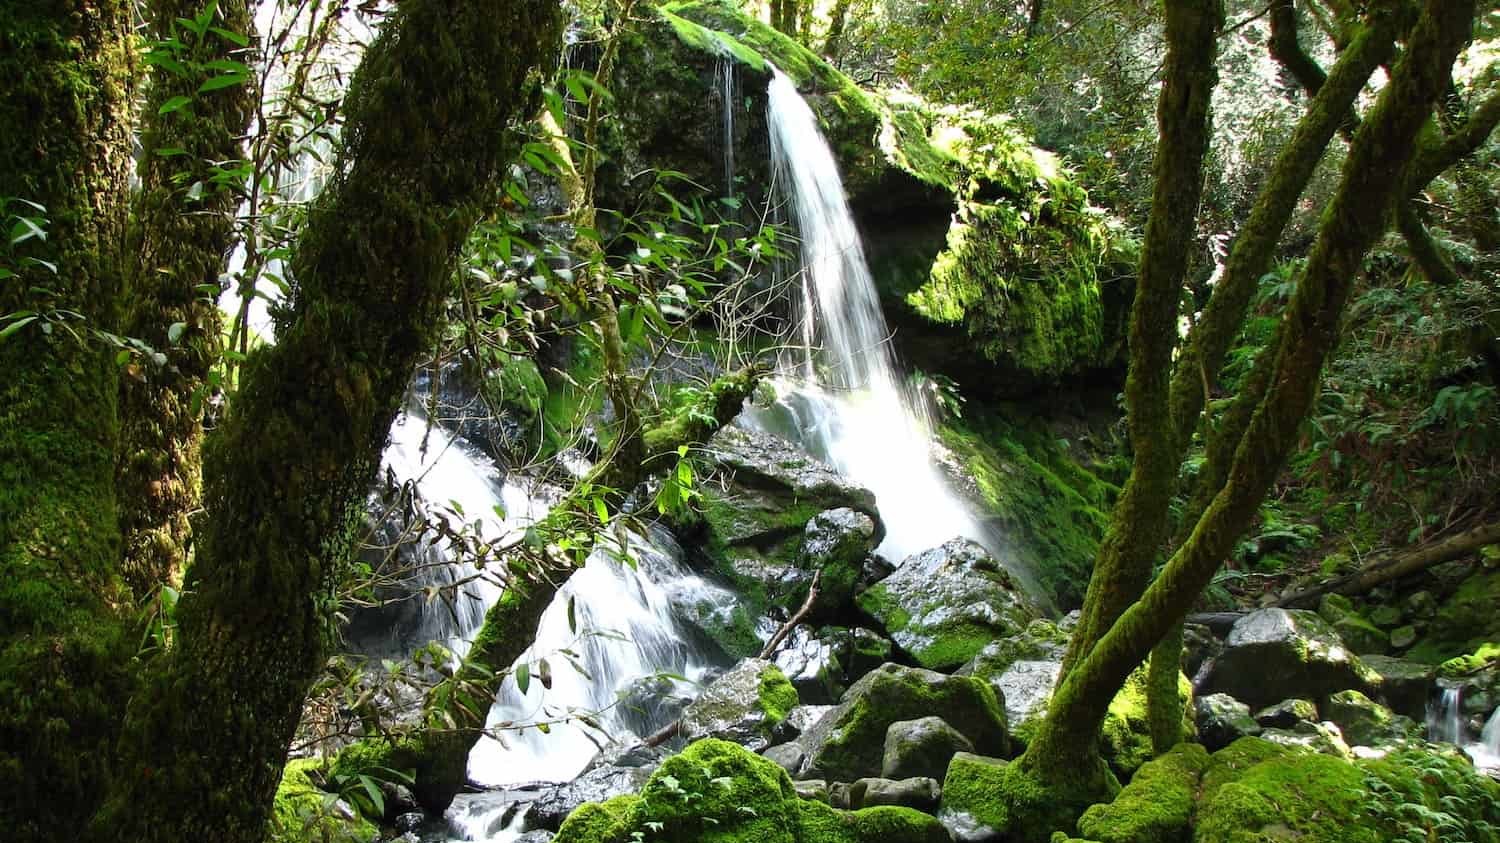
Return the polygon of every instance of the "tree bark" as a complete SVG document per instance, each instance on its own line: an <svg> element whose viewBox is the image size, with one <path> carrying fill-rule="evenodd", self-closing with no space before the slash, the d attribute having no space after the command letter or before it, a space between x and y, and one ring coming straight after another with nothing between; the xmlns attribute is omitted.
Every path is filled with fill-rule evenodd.
<svg viewBox="0 0 1500 843"><path fill-rule="evenodd" d="M130 369L132 376L123 378L120 398L122 434L118 462L120 521L124 536L124 575L137 601L150 597L163 583L178 580L188 560L189 516L201 503L201 413L209 372L218 356L222 321L217 303L219 276L232 243L234 216L242 190L240 182L215 183L215 174L233 168L242 156L242 140L254 107L250 82L200 94L197 87L223 70L174 73L155 66L141 121L143 156L130 245L135 277L123 334L143 340L166 356L163 366L145 362ZM194 19L206 8L203 0L156 0L149 5L150 38L160 41L175 38L187 47L174 58L191 68L215 61L255 62L250 50L212 29L200 38L176 22L180 18ZM249 41L254 32L246 0L219 0L213 26ZM175 97L189 98L189 106L170 109Z"/></svg>
<svg viewBox="0 0 1500 843"><path fill-rule="evenodd" d="M131 4L125 0L2 0L0 8L0 193L7 201L6 214L45 218L46 235L0 248L0 262L18 275L0 281L0 315L14 331L0 341L0 809L6 836L19 841L73 839L109 781L118 705L132 688L126 665L136 643L125 627L130 605L119 575L120 543L114 489L118 371L97 331L116 331L130 160L134 67ZM16 200L39 203L41 212Z"/></svg>
<svg viewBox="0 0 1500 843"><path fill-rule="evenodd" d="M304 696L324 661L334 607L334 586L347 561L363 499L414 364L432 345L457 252L515 147L511 129L515 117L533 113L538 101L535 70L552 67L558 52L561 15L552 0L519 0L501 7L478 0L409 0L392 13L362 62L346 100L347 121L337 176L315 204L291 265L295 286L288 315L278 326L278 342L247 361L233 412L204 448L205 518L179 611L180 645L154 672L152 688L135 700L126 723L117 785L94 823L94 839L132 841L191 839L259 843Z"/></svg>
<svg viewBox="0 0 1500 843"><path fill-rule="evenodd" d="M1337 340L1340 316L1364 254L1381 232L1389 210L1399 197L1400 177L1414 149L1414 143L1446 81L1452 63L1469 36L1474 16L1473 1L1429 0L1390 81L1355 138L1336 196L1328 209L1284 321L1282 340L1266 397L1253 416L1223 486L1191 533L1141 599L1129 608L1056 690L1047 716L1019 764L1045 781L1076 781L1078 765L1091 762L1092 740L1111 698L1148 652L1186 613L1252 517L1296 441L1297 432L1314 397L1323 362Z"/></svg>
<svg viewBox="0 0 1500 843"><path fill-rule="evenodd" d="M1435 565L1461 558L1485 546L1500 543L1500 521L1476 526L1444 539L1415 547L1404 552L1388 554L1372 561L1354 573L1328 581L1318 586L1284 598L1277 605L1289 607L1304 607L1313 605L1318 598L1329 593L1348 595L1361 593L1387 582L1417 573Z"/></svg>
<svg viewBox="0 0 1500 843"><path fill-rule="evenodd" d="M1116 505L1092 575L1079 621L1059 674L1065 676L1149 582L1154 561L1166 539L1168 507L1181 459L1169 407L1172 355L1176 345L1179 302L1189 265L1202 182L1202 165L1211 133L1209 106L1217 80L1216 41L1223 17L1219 0L1178 0L1165 4L1168 51L1158 109L1160 136L1154 166L1154 188L1132 313L1129 340L1130 361L1125 398L1133 457L1132 472Z"/></svg>

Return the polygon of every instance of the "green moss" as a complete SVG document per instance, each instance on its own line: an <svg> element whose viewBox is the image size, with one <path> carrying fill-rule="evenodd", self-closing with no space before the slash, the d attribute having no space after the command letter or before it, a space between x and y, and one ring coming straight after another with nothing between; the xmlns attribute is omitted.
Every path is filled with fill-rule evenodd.
<svg viewBox="0 0 1500 843"><path fill-rule="evenodd" d="M796 838L799 843L863 843L857 832L852 815L848 812L837 810L821 802L800 799L795 808L795 815L797 826Z"/></svg>
<svg viewBox="0 0 1500 843"><path fill-rule="evenodd" d="M1109 510L1119 489L1082 464L1041 422L1025 410L1011 405L969 406L963 418L948 419L938 431L942 441L973 478L986 507L1013 540L1013 550L1032 573L1041 591L1053 605L1066 608L1080 605L1098 547L1109 522Z"/></svg>
<svg viewBox="0 0 1500 843"><path fill-rule="evenodd" d="M857 838L862 843L948 843L951 839L946 829L935 817L910 808L891 806L878 806L854 812L852 816Z"/></svg>
<svg viewBox="0 0 1500 843"><path fill-rule="evenodd" d="M1231 780L1219 783L1211 794L1205 789L1195 830L1195 840L1216 843L1264 843L1292 838L1342 843L1378 843L1386 838L1366 823L1364 779L1359 769L1346 761L1319 754L1296 752L1270 757L1243 770Z"/></svg>
<svg viewBox="0 0 1500 843"><path fill-rule="evenodd" d="M880 618L887 634L893 634L905 630L910 624L911 616L894 598L889 588L880 583L876 583L858 596L857 603L864 612L873 617Z"/></svg>
<svg viewBox="0 0 1500 843"><path fill-rule="evenodd" d="M1447 678L1459 678L1471 674L1500 662L1500 644L1492 642L1484 642L1473 652L1444 661L1438 667L1438 675Z"/></svg>
<svg viewBox="0 0 1500 843"><path fill-rule="evenodd" d="M967 814L982 825L998 830L1003 840L1048 840L1054 831L1071 831L1077 816L1093 802L1091 789L1069 785L1050 787L1042 784L1037 776L1023 769L1020 765L959 752L950 763L944 782L942 800L942 813ZM1110 792L1118 791L1118 784L1110 781Z"/></svg>
<svg viewBox="0 0 1500 843"><path fill-rule="evenodd" d="M800 702L797 691L778 667L771 665L761 672L758 688L758 701L762 710L766 715L768 725L774 726L784 720L791 709L796 707Z"/></svg>
<svg viewBox="0 0 1500 843"><path fill-rule="evenodd" d="M636 795L622 795L601 803L587 803L574 810L561 825L555 839L572 843L626 843L629 831L628 818L640 800Z"/></svg>
<svg viewBox="0 0 1500 843"><path fill-rule="evenodd" d="M1413 831L1427 840L1466 840L1487 843L1496 843L1500 835L1500 783L1477 771L1462 753L1405 749L1380 759L1359 762L1365 773L1368 822L1386 833L1386 839L1413 839Z"/></svg>
<svg viewBox="0 0 1500 843"><path fill-rule="evenodd" d="M681 753L665 761L648 781L629 817L630 830L648 831L652 840L662 843L795 843L797 798L787 771L735 744L707 738L690 745ZM571 843L560 835L556 843Z"/></svg>
<svg viewBox="0 0 1500 843"><path fill-rule="evenodd" d="M1423 639L1407 654L1408 658L1434 664L1474 652L1487 642L1500 641L1500 614L1493 610L1500 602L1500 570L1472 573L1451 597L1441 604L1436 615L1429 623Z"/></svg>
<svg viewBox="0 0 1500 843"><path fill-rule="evenodd" d="M585 424L588 417L601 409L603 401L601 382L603 371L602 356L597 346L580 335L569 349L563 367L542 373L547 387L542 409L544 424L544 439L550 452L571 444L577 433Z"/></svg>
<svg viewBox="0 0 1500 843"><path fill-rule="evenodd" d="M370 841L378 837L378 828L357 814L344 817L340 808L330 795L314 785L313 776L319 776L324 763L317 759L299 759L289 762L285 768L275 796L269 838L272 843L348 843Z"/></svg>
<svg viewBox="0 0 1500 843"><path fill-rule="evenodd" d="M694 49L713 54L731 57L740 63L757 71L766 71L766 61L759 53L727 33L709 29L675 14L664 7L659 10L663 17L672 27L678 38L686 45Z"/></svg>
<svg viewBox="0 0 1500 843"><path fill-rule="evenodd" d="M1111 702L1101 728L1101 752L1113 772L1124 781L1154 756L1147 705L1148 695L1149 667L1141 666L1131 673L1124 685ZM1192 692L1191 683L1179 673L1178 691L1183 710L1183 734L1191 734L1195 728L1189 704Z"/></svg>
<svg viewBox="0 0 1500 843"><path fill-rule="evenodd" d="M1106 843L1174 843L1184 838L1191 820L1200 776L1209 763L1209 755L1199 744L1180 744L1165 755L1142 766L1131 781L1111 803L1095 805L1087 810L1078 822L1079 833L1084 837Z"/></svg>

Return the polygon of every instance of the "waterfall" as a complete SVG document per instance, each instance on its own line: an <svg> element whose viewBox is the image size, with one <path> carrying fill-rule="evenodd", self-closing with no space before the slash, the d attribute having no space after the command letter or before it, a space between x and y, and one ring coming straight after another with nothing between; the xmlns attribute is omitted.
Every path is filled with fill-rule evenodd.
<svg viewBox="0 0 1500 843"><path fill-rule="evenodd" d="M873 492L888 533L877 551L894 562L960 535L979 541L998 555L998 546L951 487L932 458L934 424L928 406L899 372L878 298L832 151L818 130L816 117L788 77L775 68L768 92L768 116L775 187L791 203L801 244L798 292L801 357L784 365L775 407L748 412L745 423L796 442Z"/></svg>
<svg viewBox="0 0 1500 843"><path fill-rule="evenodd" d="M524 695L513 679L507 679L486 724L499 733L499 738L485 737L469 756L469 777L482 785L496 786L534 781L568 781L580 774L604 744L633 738L617 703L617 694L633 681L661 672L698 680L711 665L706 653L695 647L673 614L674 602L723 601L727 594L688 571L676 542L658 527L647 536L630 535L628 549L635 565L621 564L614 548L597 548L584 567L573 574L542 617L533 646L517 661L531 664L532 679ZM546 658L551 674L551 688L544 688L535 665ZM546 732L534 727L512 729L503 724L521 725L549 721ZM573 605L574 626L568 620L570 601Z"/></svg>
<svg viewBox="0 0 1500 843"><path fill-rule="evenodd" d="M1442 687L1440 697L1435 707L1430 702L1428 710L1428 726L1429 740L1436 742L1445 742L1460 746L1463 745L1464 732L1461 708L1461 689L1457 687Z"/></svg>
<svg viewBox="0 0 1500 843"><path fill-rule="evenodd" d="M728 55L722 55L717 58L715 72L717 89L720 97L723 115L722 136L724 177L725 181L724 196L733 196L735 192L735 158L734 117L738 96L738 88L735 59Z"/></svg>
<svg viewBox="0 0 1500 843"><path fill-rule="evenodd" d="M1497 706L1482 730L1480 742L1473 747L1469 747L1469 752L1477 767L1493 770L1500 770L1500 706Z"/></svg>

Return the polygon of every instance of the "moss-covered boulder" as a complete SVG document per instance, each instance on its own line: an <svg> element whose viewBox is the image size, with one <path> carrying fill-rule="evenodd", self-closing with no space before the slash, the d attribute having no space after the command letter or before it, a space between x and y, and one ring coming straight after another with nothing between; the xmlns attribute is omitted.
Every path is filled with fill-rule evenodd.
<svg viewBox="0 0 1500 843"><path fill-rule="evenodd" d="M1331 695L1325 703L1322 712L1323 716L1337 725L1345 741L1352 746L1376 747L1418 736L1413 734L1415 723L1411 719L1396 715L1389 709L1356 690L1346 690Z"/></svg>
<svg viewBox="0 0 1500 843"><path fill-rule="evenodd" d="M1093 800L1082 788L1076 791L1069 785L1047 787L1019 764L1000 759L962 753L952 759L944 781L942 801L938 816L956 840L997 840L1042 841L1051 839L1054 831L1071 830L1077 818ZM1108 784L1112 795L1119 785L1111 780Z"/></svg>
<svg viewBox="0 0 1500 843"><path fill-rule="evenodd" d="M1235 759L1223 765L1210 765L1209 771L1218 777L1207 776L1192 839L1205 843L1268 843L1274 840L1297 839L1345 843L1374 843L1387 839L1363 819L1365 776L1356 766L1340 759L1283 748L1265 749L1274 746L1256 738L1245 738L1220 752L1233 754ZM1254 750L1241 746L1249 740L1259 743ZM1234 775L1225 775L1226 768L1236 767Z"/></svg>
<svg viewBox="0 0 1500 843"><path fill-rule="evenodd" d="M1163 756L1142 766L1131 781L1111 803L1096 805L1087 810L1077 823L1080 836L1104 843L1174 843L1187 840L1200 778L1209 763L1209 756L1201 745L1184 743Z"/></svg>
<svg viewBox="0 0 1500 843"><path fill-rule="evenodd" d="M931 716L917 719L898 721L891 724L886 731L881 771L883 778L902 779L910 777L928 777L939 779L945 775L949 761L957 752L972 752L974 748L971 741L939 717Z"/></svg>
<svg viewBox="0 0 1500 843"><path fill-rule="evenodd" d="M313 779L323 780L324 762L318 759L295 759L286 765L275 795L268 839L273 843L368 843L378 838L378 829L343 800L321 789Z"/></svg>
<svg viewBox="0 0 1500 843"><path fill-rule="evenodd" d="M704 738L715 738L732 741L755 751L768 746L774 729L799 702L797 692L779 668L769 662L758 659L746 659L711 683L696 700L683 711L680 722L680 732L689 742Z"/></svg>
<svg viewBox="0 0 1500 843"><path fill-rule="evenodd" d="M889 663L862 678L849 689L842 702L804 733L800 740L807 754L799 777L849 782L881 773L885 736L892 723L934 715L942 718L982 752L1004 756L1010 747L1004 710L990 685L971 677L953 676Z"/></svg>
<svg viewBox="0 0 1500 843"><path fill-rule="evenodd" d="M1327 622L1311 611L1271 608L1255 611L1236 621L1225 643L1225 650L1216 659L1202 686L1205 693L1227 693L1255 708L1293 697L1308 697L1319 699L1341 690L1354 689L1373 694L1378 678L1343 642Z"/></svg>
<svg viewBox="0 0 1500 843"><path fill-rule="evenodd" d="M1154 756L1147 708L1148 686L1148 666L1142 666L1133 671L1109 705L1101 730L1100 751L1113 773L1123 781L1132 776L1138 768ZM1182 734L1193 735L1196 727L1193 711L1191 682L1179 672L1178 677L1179 706L1183 712Z"/></svg>
<svg viewBox="0 0 1500 843"><path fill-rule="evenodd" d="M961 538L904 559L893 574L869 587L855 600L861 609L882 623L895 642L925 668L952 670L965 664L993 640L1017 634L1041 614L1039 608L1012 575L978 543Z"/></svg>
<svg viewBox="0 0 1500 843"><path fill-rule="evenodd" d="M1500 642L1500 613L1493 608L1500 604L1500 570L1476 571L1465 579L1451 596L1440 603L1435 614L1428 623L1424 634L1405 656L1409 658L1434 664L1475 652L1487 643Z"/></svg>
<svg viewBox="0 0 1500 843"><path fill-rule="evenodd" d="M1329 622L1342 641L1357 654L1362 656L1370 654L1385 655L1392 646L1389 634L1356 610L1351 601L1342 595L1330 594L1324 596L1320 602L1318 610L1319 615Z"/></svg>
<svg viewBox="0 0 1500 843"><path fill-rule="evenodd" d="M1195 702L1195 716L1199 739L1211 751L1225 747L1242 737L1258 735L1262 730L1261 725L1252 717L1248 706L1226 694L1212 694L1198 698Z"/></svg>
<svg viewBox="0 0 1500 843"><path fill-rule="evenodd" d="M1428 698L1439 670L1433 666L1414 661L1392 657L1372 655L1361 657L1365 664L1379 676L1379 699L1396 713L1416 719L1424 717Z"/></svg>
<svg viewBox="0 0 1500 843"><path fill-rule="evenodd" d="M885 806L851 812L837 810L820 801L801 799L785 770L735 744L709 739L690 744L682 753L665 761L637 796L620 797L601 804L593 803L578 808L563 824L553 843L628 843L643 840L655 843L913 843L948 843L947 833L934 817L908 808Z"/></svg>

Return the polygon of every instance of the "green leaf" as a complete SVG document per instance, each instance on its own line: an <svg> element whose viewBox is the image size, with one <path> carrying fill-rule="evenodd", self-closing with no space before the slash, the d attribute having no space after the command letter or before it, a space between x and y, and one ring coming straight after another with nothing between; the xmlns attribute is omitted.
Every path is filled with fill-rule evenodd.
<svg viewBox="0 0 1500 843"><path fill-rule="evenodd" d="M592 499L595 513L601 524L607 524L609 520L609 511L602 497L596 497Z"/></svg>
<svg viewBox="0 0 1500 843"><path fill-rule="evenodd" d="M570 633L575 634L577 630L576 619L576 597L570 594L567 604L567 620Z"/></svg>
<svg viewBox="0 0 1500 843"><path fill-rule="evenodd" d="M241 47L249 47L250 40L246 35L220 27L215 26L208 29L224 40Z"/></svg>
<svg viewBox="0 0 1500 843"><path fill-rule="evenodd" d="M515 675L515 679L517 687L521 694L525 695L528 691L530 683L530 672L529 665L524 662L516 666Z"/></svg>
<svg viewBox="0 0 1500 843"><path fill-rule="evenodd" d="M168 329L167 336L169 343L176 344L181 338L185 331L187 326L185 322L173 322Z"/></svg>
<svg viewBox="0 0 1500 843"><path fill-rule="evenodd" d="M198 87L198 93L204 93L232 87L243 84L248 77L242 73L230 73L211 78Z"/></svg>
<svg viewBox="0 0 1500 843"><path fill-rule="evenodd" d="M27 240L34 238L44 241L48 238L46 232L34 218L22 217L16 217L17 222L12 228L10 234L10 245L16 245Z"/></svg>
<svg viewBox="0 0 1500 843"><path fill-rule="evenodd" d="M30 316L12 322L11 324L0 330L0 341L2 341L20 330L28 324L36 321L40 317L34 316Z"/></svg>
<svg viewBox="0 0 1500 843"><path fill-rule="evenodd" d="M384 805L383 796L378 786L373 779L365 775L360 775L359 779L366 793L369 797L375 809L376 814L384 815Z"/></svg>
<svg viewBox="0 0 1500 843"><path fill-rule="evenodd" d="M190 97L178 95L170 98L159 107L158 112L159 115L165 115L181 109L188 105L193 101Z"/></svg>

